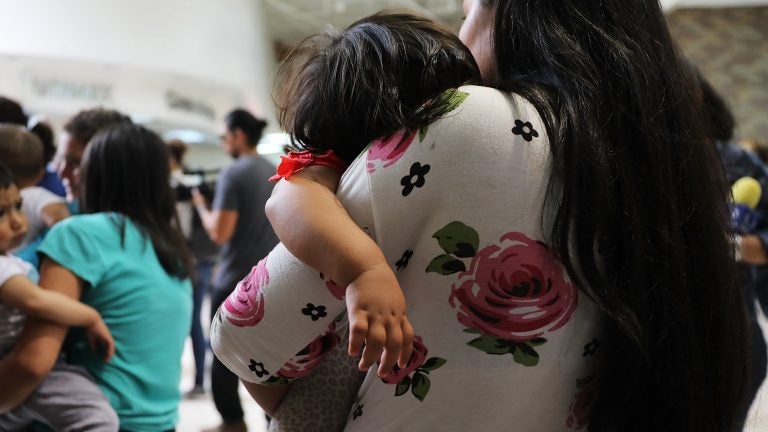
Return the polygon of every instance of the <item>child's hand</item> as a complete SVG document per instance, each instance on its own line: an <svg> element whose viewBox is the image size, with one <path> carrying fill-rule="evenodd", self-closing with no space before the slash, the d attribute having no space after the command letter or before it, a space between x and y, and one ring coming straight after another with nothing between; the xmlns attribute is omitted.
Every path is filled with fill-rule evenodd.
<svg viewBox="0 0 768 432"><path fill-rule="evenodd" d="M365 345L359 366L360 370L367 370L381 357L377 376L384 377L391 371L396 362L401 368L406 366L412 352L413 329L406 315L406 306L403 293L393 272L384 263L364 272L350 283L346 289L346 301L350 328L349 355L354 356L358 355L361 347Z"/></svg>
<svg viewBox="0 0 768 432"><path fill-rule="evenodd" d="M115 346L113 338L108 328L102 319L99 318L98 322L86 328L90 348L95 351L103 348L104 355L103 359L107 363L115 353Z"/></svg>

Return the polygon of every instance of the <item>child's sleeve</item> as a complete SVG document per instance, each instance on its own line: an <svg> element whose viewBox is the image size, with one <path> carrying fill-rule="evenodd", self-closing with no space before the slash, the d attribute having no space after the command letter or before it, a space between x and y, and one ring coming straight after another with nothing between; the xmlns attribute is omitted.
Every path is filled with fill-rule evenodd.
<svg viewBox="0 0 768 432"><path fill-rule="evenodd" d="M14 258L4 255L0 256L0 289L2 289L2 286L11 278L15 276L26 276L27 272L22 267Z"/></svg>

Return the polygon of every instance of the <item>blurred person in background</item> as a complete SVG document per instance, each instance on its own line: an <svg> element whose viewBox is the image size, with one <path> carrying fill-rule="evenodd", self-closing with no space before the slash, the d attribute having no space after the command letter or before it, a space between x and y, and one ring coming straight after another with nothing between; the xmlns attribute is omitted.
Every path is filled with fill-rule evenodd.
<svg viewBox="0 0 768 432"><path fill-rule="evenodd" d="M62 197L66 197L66 190L56 171L56 167L53 160L57 150L55 143L55 136L52 127L46 122L41 120L33 119L34 124L28 129L40 138L44 149L45 172L38 185L45 188Z"/></svg>
<svg viewBox="0 0 768 432"><path fill-rule="evenodd" d="M78 167L78 190L83 214L70 217L53 227L39 248L42 262L40 286L79 300L100 312L115 341L115 355L105 364L100 355L90 350L85 334L77 329L72 329L64 346L68 327L37 319L28 320L19 341L9 355L0 361L0 370L6 370L15 380L11 386L19 392L30 392L47 376L63 347L68 362L85 368L95 379L119 417L121 432L153 432L173 430L177 422L180 397L181 357L190 328L192 304L191 285L192 259L183 236L174 223L175 209L166 145L157 135L142 127L124 122L102 130L91 139Z"/></svg>
<svg viewBox="0 0 768 432"><path fill-rule="evenodd" d="M10 123L26 127L28 122L28 117L25 113L21 104L14 100L0 95L0 123Z"/></svg>
<svg viewBox="0 0 768 432"><path fill-rule="evenodd" d="M768 289L768 214L768 169L755 153L746 150L733 142L736 120L725 99L719 94L705 77L699 73L699 77L704 111L708 117L706 121L718 151L728 183L733 185L741 179L747 178L758 183L762 192L756 205L750 204L753 208L748 210L750 220L747 222L743 213L732 211L732 225L735 248L735 257L738 267L738 283L746 302L746 306L751 325L752 348L747 389L750 401L753 401L766 376L766 369L768 365L768 354L764 334L758 322L756 303L759 293ZM748 417L749 404L743 410L743 421ZM731 205L741 204L737 202Z"/></svg>
<svg viewBox="0 0 768 432"><path fill-rule="evenodd" d="M86 148L91 138L101 130L113 125L133 123L129 117L117 111L103 108L94 108L81 111L66 122L64 126L64 132L58 151L57 159L58 161L57 172L63 183L67 192L67 198L70 204L70 211L74 214L79 213L79 207L77 199L79 195L79 185L80 165Z"/></svg>
<svg viewBox="0 0 768 432"><path fill-rule="evenodd" d="M210 315L212 320L216 311L233 290L238 282L247 275L252 266L268 254L278 241L266 217L264 208L274 186L266 180L274 173L275 167L257 153L256 147L267 124L264 120L255 117L245 109L235 109L225 116L225 130L221 138L224 150L236 160L222 170L218 177L211 209L200 190L193 190L193 199L204 228L213 242L222 246L221 259L216 273ZM238 391L239 379L214 356L211 368L211 390L216 407L222 418L222 424L208 431L230 432L247 431Z"/></svg>
<svg viewBox="0 0 768 432"><path fill-rule="evenodd" d="M204 300L210 291L214 267L217 261L219 249L217 245L213 243L202 225L200 217L194 209L192 201L192 189L196 188L205 198L208 203L212 198L212 189L205 183L202 173L191 172L185 169L184 158L187 151L187 145L179 140L172 140L167 143L169 151L172 184L176 192L177 206L180 227L185 236L194 260L192 325L190 333L195 364L195 376L193 388L184 394L186 398L195 398L205 395L206 356L209 346L201 321L201 311Z"/></svg>
<svg viewBox="0 0 768 432"><path fill-rule="evenodd" d="M39 138L24 127L10 124L0 124L0 159L12 171L22 198L22 209L29 222L29 228L26 236L20 245L13 250L14 254L36 267L39 263L36 250L49 228L70 215L65 199L38 185L45 172L44 147Z"/></svg>
<svg viewBox="0 0 768 432"><path fill-rule="evenodd" d="M28 227L27 221L20 205L22 198L9 169L0 163L0 358L4 357L13 347L22 331L25 317L29 316L47 320L63 325L86 327L89 335L98 344L107 362L114 352L114 342L100 314L93 308L54 291L44 290L37 285L39 277L37 270L30 264L8 252L22 241ZM15 371L0 367L0 381L5 386L0 394L0 430L7 432L25 431L36 422L41 422L59 431L67 432L84 431L114 432L118 430L117 416L104 395L82 368L58 360L48 377L29 395L14 385L18 377L7 375Z"/></svg>

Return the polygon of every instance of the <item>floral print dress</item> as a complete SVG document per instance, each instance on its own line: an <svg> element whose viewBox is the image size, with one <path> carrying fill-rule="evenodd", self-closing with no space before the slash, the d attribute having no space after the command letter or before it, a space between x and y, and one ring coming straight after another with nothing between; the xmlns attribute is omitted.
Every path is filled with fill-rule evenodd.
<svg viewBox="0 0 768 432"><path fill-rule="evenodd" d="M534 107L524 99L489 88L468 86L451 95L454 110L442 119L418 131L405 131L373 143L347 170L336 193L354 220L375 239L395 271L406 296L409 317L415 329L414 353L407 366L380 380L372 368L359 390L345 427L349 431L557 431L585 429L593 396L594 372L600 350L600 315L591 301L573 284L545 238L553 219L543 202L548 184L550 154L544 126ZM212 326L211 343L218 358L244 380L263 384L282 383L305 376L339 340L345 316L344 291L296 259L280 244L239 285L219 311Z"/></svg>

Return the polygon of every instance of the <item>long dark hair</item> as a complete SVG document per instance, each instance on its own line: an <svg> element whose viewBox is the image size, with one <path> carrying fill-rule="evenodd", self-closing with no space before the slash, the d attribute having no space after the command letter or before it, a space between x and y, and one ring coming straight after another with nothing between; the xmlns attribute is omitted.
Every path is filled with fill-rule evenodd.
<svg viewBox="0 0 768 432"><path fill-rule="evenodd" d="M479 80L479 71L472 55L455 35L428 19L410 14L384 11L359 20L340 32L329 31L306 39L291 52L279 69L278 82L282 84L275 96L281 126L291 133L295 145L314 151L332 150L349 163L374 139L390 135L401 129L414 129L430 123L445 114L449 107L449 97L438 97L443 91Z"/></svg>
<svg viewBox="0 0 768 432"><path fill-rule="evenodd" d="M744 403L748 328L742 299L735 285L735 272L728 235L727 184L699 108L700 94L697 82L676 48L657 0L577 1L483 0L483 6L495 10L492 40L498 71L497 81L487 84L523 95L537 107L547 126L553 162L547 202L557 207L551 240L570 274L610 319L608 355L598 372L599 386L590 421L590 431L737 431L738 415Z"/></svg>
<svg viewBox="0 0 768 432"><path fill-rule="evenodd" d="M170 184L170 174L167 149L160 137L142 126L127 124L108 128L99 132L91 139L84 155L81 175L83 179L80 194L82 208L85 213L114 212L130 218L151 241L161 265L168 274L181 278L191 276L191 255L182 234L173 222L176 218L175 197Z"/></svg>

